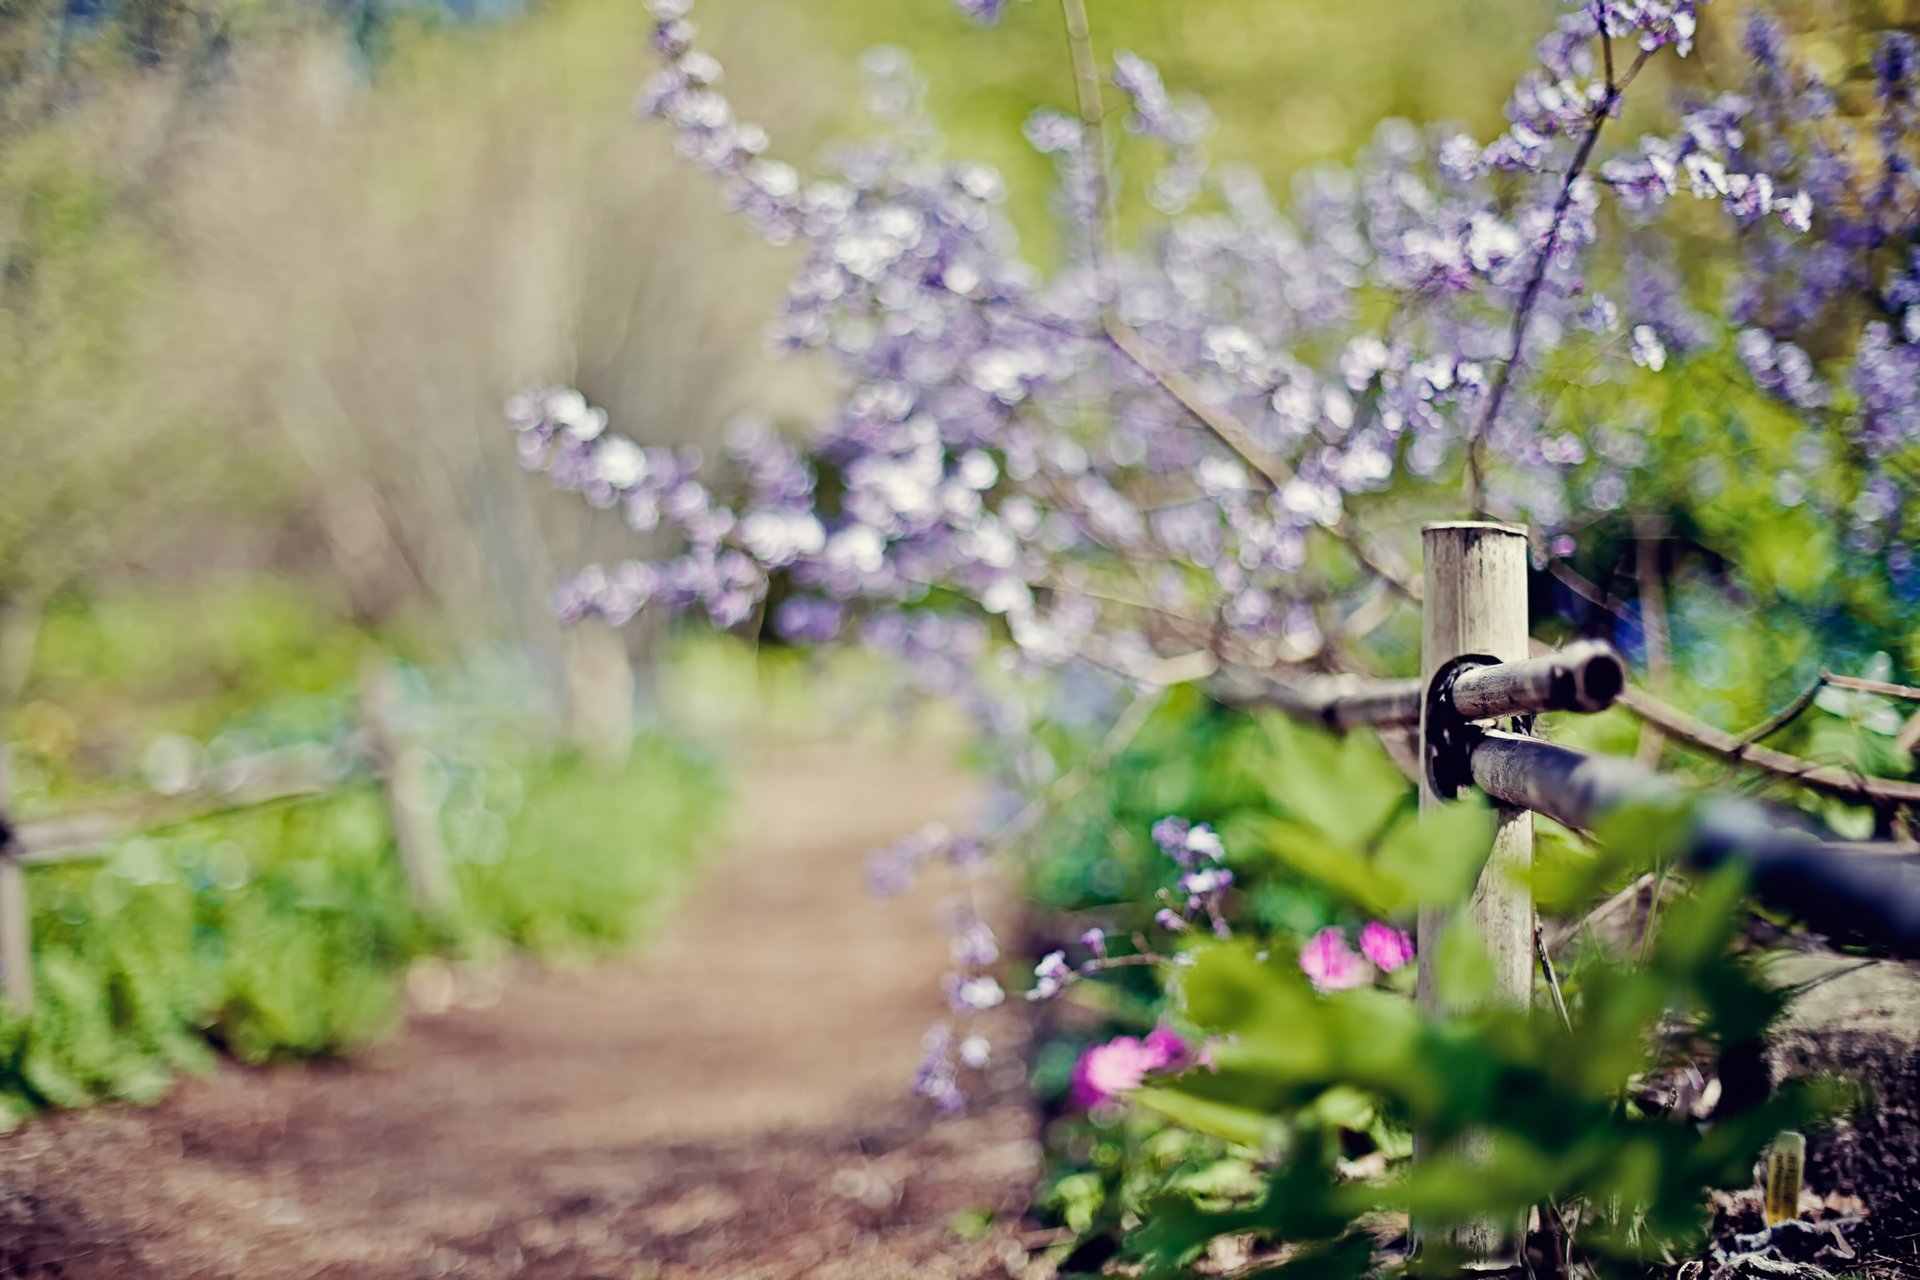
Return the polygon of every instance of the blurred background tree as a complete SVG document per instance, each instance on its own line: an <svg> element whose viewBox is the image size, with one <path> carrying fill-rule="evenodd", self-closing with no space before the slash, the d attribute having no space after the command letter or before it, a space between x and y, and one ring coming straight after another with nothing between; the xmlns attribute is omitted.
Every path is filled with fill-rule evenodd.
<svg viewBox="0 0 1920 1280"><path fill-rule="evenodd" d="M179 597L241 581L293 583L341 627L380 629L441 648L498 641L539 651L571 698L584 740L621 741L624 674L651 631L561 633L549 620L548 587L570 566L631 552L630 534L517 475L498 410L511 391L543 380L578 385L636 439L711 444L734 415L751 410L798 429L817 403L816 370L767 358L760 336L787 264L716 210L712 192L673 167L666 133L634 126L627 109L647 70L644 13L624 0L320 4L299 0L20 0L0 6L0 393L0 706L21 700L47 604L96 599L136 583ZM1094 14L1104 48L1134 47L1160 62L1175 93L1204 96L1219 119L1211 151L1282 182L1308 164L1351 154L1383 116L1456 120L1484 136L1496 126L1503 92L1560 6L1547 0L1447 1L1411 7L1391 1L1105 0ZM1023 143L1018 126L1034 106L1071 99L1057 8L1026 0L989 34L939 0L713 0L698 15L731 68L743 112L778 124L776 149L797 159L858 124L848 92L860 49L883 41L905 46L929 75L932 108L958 152L1002 166L1029 255L1046 262L1046 162ZM1870 655L1886 611L1832 570L1844 551L1788 530L1751 556L1760 584L1794 604L1810 635L1766 655L1726 636L1716 598L1678 588L1674 605L1739 672L1768 668L1790 685L1808 664ZM1659 447L1646 473L1665 477L1650 498L1684 538L1710 542L1778 510L1769 470L1707 506L1693 498L1687 458L1726 433L1705 420L1779 418L1771 406L1671 388L1613 408ZM1800 5L1804 47L1837 67L1860 60L1865 28L1900 19L1899 5ZM1582 540L1583 569L1632 603L1630 513L1617 513ZM1738 6L1711 10L1688 75L1737 65ZM1735 720L1779 693L1743 676L1715 693ZM1672 543L1669 576L1724 567Z"/></svg>

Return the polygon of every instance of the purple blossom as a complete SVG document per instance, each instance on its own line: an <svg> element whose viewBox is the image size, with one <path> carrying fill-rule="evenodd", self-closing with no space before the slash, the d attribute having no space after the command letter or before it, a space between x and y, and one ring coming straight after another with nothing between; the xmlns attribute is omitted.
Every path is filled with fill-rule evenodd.
<svg viewBox="0 0 1920 1280"><path fill-rule="evenodd" d="M992 25L998 22L1003 15L1008 0L954 0L956 8L965 16L982 25Z"/></svg>
<svg viewBox="0 0 1920 1280"><path fill-rule="evenodd" d="M1030 1000L1046 999L1055 995L1075 976L1072 968L1066 961L1064 951L1055 950L1043 957L1034 969L1035 985L1027 995Z"/></svg>
<svg viewBox="0 0 1920 1280"><path fill-rule="evenodd" d="M506 406L520 462L646 535L657 556L584 568L555 591L561 617L625 622L644 612L699 615L724 628L762 617L795 643L860 643L886 656L914 694L952 699L1003 752L1001 821L959 834L932 827L873 855L875 890L899 893L937 864L971 875L1061 764L1033 744L1036 716L1092 727L1154 678L1160 660L1202 649L1253 666L1317 663L1382 587L1376 572L1322 573L1319 551L1409 492L1448 503L1471 463L1490 514L1530 520L1550 546L1564 547L1578 508L1621 508L1647 451L1629 424L1546 430L1569 365L1617 378L1726 346L1756 386L1884 471L1825 503L1858 549L1879 549L1911 581L1911 500L1891 465L1920 445L1920 267L1913 214L1920 140L1914 40L1893 32L1872 50L1873 104L1803 65L1776 24L1747 23L1744 65L1685 81L1728 90L1683 101L1646 137L1622 137L1620 92L1649 59L1689 55L1697 22L1690 0L1596 0L1567 7L1508 96L1505 129L1490 140L1384 120L1353 163L1306 171L1286 193L1206 161L1207 116L1142 57L1120 52L1110 68L1130 130L1153 144L1158 172L1111 183L1085 124L1056 110L1034 112L1023 133L1053 163L1061 265L1044 273L1020 254L997 171L950 156L925 113L925 89L898 51L869 54L860 68L874 127L817 169L789 164L765 130L737 117L720 63L697 45L685 0L655 0L651 44L660 64L638 103L753 231L791 249L795 267L771 331L776 346L829 364L842 389L822 419L788 435L748 421L714 458L631 439L574 389L537 387ZM1155 922L1225 931L1226 852L1210 827L1165 817L1152 837L1178 871ZM962 1017L1001 1001L992 933L966 919L957 924L949 998ZM1322 990L1358 984L1396 953L1372 925L1355 953L1336 929L1310 940L1300 963ZM1731 255L1707 272L1684 271L1670 205L1697 200L1716 211ZM1113 191L1142 191L1166 219L1136 241L1116 239ZM916 1086L940 1107L959 1097L951 1029ZM1245 448L1229 448L1174 395L1166 371L1245 432ZM958 0L970 18L997 20L1005 0ZM1717 304L1686 282L1701 274L1728 284ZM1072 975L1059 955L1035 988ZM1598 252L1620 227L1619 257ZM1082 939L1097 962L1105 937Z"/></svg>
<svg viewBox="0 0 1920 1280"><path fill-rule="evenodd" d="M964 1110L966 1097L958 1085L953 1031L949 1025L941 1023L930 1028L922 1040L923 1056L913 1075L912 1089L915 1094L928 1100L941 1114L954 1115Z"/></svg>
<svg viewBox="0 0 1920 1280"><path fill-rule="evenodd" d="M976 974L971 976L947 975L946 992L949 1003L956 1012L965 1013L981 1012L996 1007L1005 1001L1005 993L998 981L988 975Z"/></svg>

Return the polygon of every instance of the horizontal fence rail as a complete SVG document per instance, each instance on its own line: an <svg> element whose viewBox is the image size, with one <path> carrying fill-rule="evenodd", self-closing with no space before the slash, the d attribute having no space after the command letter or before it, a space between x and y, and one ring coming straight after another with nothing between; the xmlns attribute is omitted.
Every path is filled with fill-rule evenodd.
<svg viewBox="0 0 1920 1280"><path fill-rule="evenodd" d="M374 663L363 673L360 709L361 749L345 760L336 752L303 748L267 752L223 763L185 791L129 805L22 821L9 818L7 752L0 746L0 995L15 1012L28 1013L34 1004L31 919L26 874L28 867L107 857L127 841L194 823L333 795L372 778L381 785L405 882L416 909L429 918L443 918L458 905L440 834L438 813L420 782L418 756L393 724L398 680L390 668ZM366 768L355 778L356 761Z"/></svg>
<svg viewBox="0 0 1920 1280"><path fill-rule="evenodd" d="M1620 702L1657 726L1685 730L1688 742L1733 761L1754 757L1784 779L1820 792L1862 801L1920 802L1920 784L1865 778L1829 764L1790 770L1778 762L1792 759L1710 726L1677 723L1678 713L1652 714L1627 682L1626 664L1609 644L1582 640L1557 651L1505 662L1471 654L1440 656L1430 689L1418 678L1368 679L1349 674L1286 678L1243 668L1224 668L1211 683L1213 696L1230 705L1268 708L1342 732L1365 728L1420 732L1425 778L1442 799L1470 786L1512 811L1541 814L1577 831L1590 832L1610 814L1643 803L1668 806L1697 793L1632 761L1600 756L1495 726L1494 722L1553 712L1596 713ZM1688 828L1675 852L1687 866L1703 871L1731 863L1746 868L1755 897L1771 908L1796 917L1823 933L1899 957L1920 958L1920 849L1890 843L1862 844L1828 839L1803 815L1751 800L1710 793L1695 798ZM1516 534L1510 526L1443 525L1430 528L1429 536L1477 538ZM1462 559L1429 586L1448 587L1447 575L1468 576L1471 562Z"/></svg>
<svg viewBox="0 0 1920 1280"><path fill-rule="evenodd" d="M1515 662L1462 666L1437 696L1439 705L1471 729L1458 744L1438 743L1457 777L1503 805L1538 813L1576 830L1591 831L1609 813L1637 804L1671 804L1691 791L1628 760L1597 756L1538 738L1474 726L1480 722L1551 712L1595 713L1613 704L1625 691L1625 665L1610 645L1581 641L1560 651ZM1796 815L1752 800L1708 794L1700 797L1689 836L1679 852L1686 863L1702 871L1732 860L1749 868L1755 895L1769 907L1796 916L1821 932L1903 957L1920 959L1920 852L1892 844L1867 845L1822 839ZM1343 732L1360 728L1413 729L1420 721L1422 692L1418 678L1366 680L1344 674L1289 681L1235 670L1216 682L1215 694L1233 706L1266 707Z"/></svg>
<svg viewBox="0 0 1920 1280"><path fill-rule="evenodd" d="M1756 898L1835 938L1863 943L1894 955L1920 959L1920 861L1904 856L1897 846L1872 847L1828 842L1796 824L1793 816L1757 802L1711 794L1698 801L1676 853L1698 870L1712 870L1730 862L1746 868ZM1466 747L1470 775L1480 790L1499 802L1540 813L1576 830L1592 830L1613 813L1638 805L1670 806L1688 793L1676 783L1628 760L1592 755L1567 746L1508 732L1484 731Z"/></svg>
<svg viewBox="0 0 1920 1280"><path fill-rule="evenodd" d="M1625 663L1608 643L1583 640L1555 652L1512 662L1464 661L1443 694L1446 706L1460 719L1471 721L1560 711L1594 713L1611 706L1625 689ZM1424 691L1419 678L1367 680L1345 674L1290 681L1238 670L1221 677L1216 690L1223 701L1242 706L1268 706L1342 731L1365 727L1413 727L1420 721Z"/></svg>

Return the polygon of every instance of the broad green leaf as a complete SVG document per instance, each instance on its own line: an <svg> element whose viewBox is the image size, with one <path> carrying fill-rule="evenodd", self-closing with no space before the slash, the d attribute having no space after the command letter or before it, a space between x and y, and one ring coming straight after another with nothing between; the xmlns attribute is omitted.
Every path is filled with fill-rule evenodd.
<svg viewBox="0 0 1920 1280"><path fill-rule="evenodd" d="M1183 1091L1176 1082L1172 1085L1143 1087L1130 1095L1135 1102L1160 1114L1191 1131L1208 1135L1264 1153L1277 1149L1285 1131L1284 1121L1270 1114L1224 1101L1202 1097Z"/></svg>
<svg viewBox="0 0 1920 1280"><path fill-rule="evenodd" d="M1456 1008L1470 1007L1484 1000L1492 991L1495 975L1492 962L1470 919L1463 913L1457 913L1444 924L1433 958L1436 987L1444 1004Z"/></svg>
<svg viewBox="0 0 1920 1280"><path fill-rule="evenodd" d="M1410 793L1410 785L1371 735L1354 734L1339 736L1275 715L1261 718L1272 748L1267 785L1272 798L1286 813L1342 844L1360 845L1372 836Z"/></svg>

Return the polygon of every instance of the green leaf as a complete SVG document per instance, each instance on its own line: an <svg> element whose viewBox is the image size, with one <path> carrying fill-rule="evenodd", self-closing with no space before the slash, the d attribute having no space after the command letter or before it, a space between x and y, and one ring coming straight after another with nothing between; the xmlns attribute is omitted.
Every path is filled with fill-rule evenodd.
<svg viewBox="0 0 1920 1280"><path fill-rule="evenodd" d="M1262 1111L1230 1102L1200 1097L1181 1090L1176 1086L1148 1086L1135 1091L1131 1096L1135 1102L1160 1114L1187 1129L1261 1152L1274 1151L1284 1134L1284 1123L1278 1118Z"/></svg>
<svg viewBox="0 0 1920 1280"><path fill-rule="evenodd" d="M1466 1008L1482 1002L1492 991L1495 978L1493 963L1470 919L1464 912L1457 912L1443 925L1433 958L1436 988L1443 1003L1449 1007Z"/></svg>
<svg viewBox="0 0 1920 1280"><path fill-rule="evenodd" d="M1410 792L1410 785L1371 735L1356 734L1337 736L1274 714L1261 719L1273 752L1266 784L1274 801L1288 814L1339 843L1360 846L1375 833Z"/></svg>

